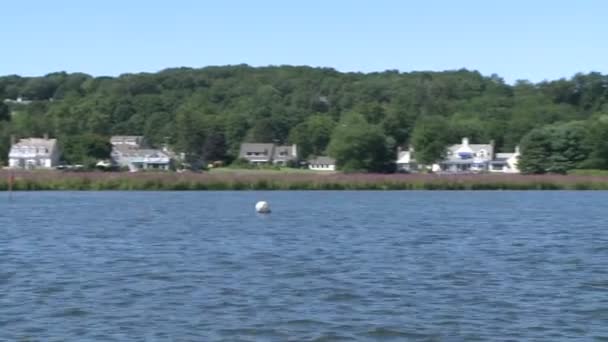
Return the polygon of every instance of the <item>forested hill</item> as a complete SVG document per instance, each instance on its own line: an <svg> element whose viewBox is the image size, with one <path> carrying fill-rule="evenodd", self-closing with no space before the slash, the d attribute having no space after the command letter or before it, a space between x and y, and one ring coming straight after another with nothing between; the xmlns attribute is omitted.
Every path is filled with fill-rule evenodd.
<svg viewBox="0 0 608 342"><path fill-rule="evenodd" d="M605 167L608 160L603 154L608 147L603 136L608 134L608 76L597 73L578 74L571 78L534 84L523 80L509 86L497 75L484 76L474 71L417 72L343 73L327 68L285 66L256 68L245 65L198 68L169 69L156 73L125 74L118 77L94 77L79 73L54 73L41 77L0 76L0 99L15 100L20 97L27 102L4 101L0 106L0 158L6 159L11 134L21 137L48 134L58 138L66 151L67 161L78 162L90 154L96 141L111 135L143 135L154 144L168 143L178 151L209 160L233 158L241 142L288 142L298 144L303 155L347 154L339 161L353 169L381 170L384 164L380 161L366 162L364 149L378 158L394 157L396 146L410 143L418 136L419 141L437 140L443 144L458 142L465 135L475 142L494 141L499 150L512 150L526 134L537 128L527 140L538 140L540 145L563 134L565 147L572 155L566 168L582 166ZM542 146L550 153L556 152L554 146ZM345 145L353 146L352 151L345 151Z"/></svg>

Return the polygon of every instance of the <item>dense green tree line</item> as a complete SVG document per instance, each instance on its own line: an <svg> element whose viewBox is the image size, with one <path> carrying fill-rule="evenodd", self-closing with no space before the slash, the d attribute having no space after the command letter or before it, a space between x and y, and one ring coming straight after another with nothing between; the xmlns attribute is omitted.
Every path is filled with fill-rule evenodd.
<svg viewBox="0 0 608 342"><path fill-rule="evenodd" d="M533 83L522 81L509 85L496 75L484 76L475 71L415 72L343 73L327 68L283 66L257 68L240 65L197 69L183 68L169 69L156 73L127 74L116 77L95 77L79 73L54 73L41 77L0 76L0 99L16 99L20 97L33 102L27 104L11 102L0 104L0 158L5 161L11 133L17 136L41 136L46 133L59 139L71 162L83 162L108 149L99 144L99 138L122 134L143 135L155 145L168 144L191 159L222 159L229 162L236 157L240 143L245 141L297 143L304 157L329 153L337 159L341 167L352 170L389 171L396 147L414 143L421 159L429 161L436 158L445 144L458 142L462 136L469 136L472 142L495 141L498 150L510 151L521 142L524 155L522 164L527 172L560 172L583 167L608 168L608 123L608 76L597 73L578 74L569 79Z"/></svg>

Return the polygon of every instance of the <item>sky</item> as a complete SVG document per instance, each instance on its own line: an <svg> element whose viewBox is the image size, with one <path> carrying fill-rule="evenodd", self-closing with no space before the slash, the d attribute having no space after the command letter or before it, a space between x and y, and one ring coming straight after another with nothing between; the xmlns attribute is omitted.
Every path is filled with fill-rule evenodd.
<svg viewBox="0 0 608 342"><path fill-rule="evenodd" d="M608 0L506 0L502 1L482 0L291 0L161 0L114 0L94 1L72 0L25 0L21 1L3 1L0 5L0 75L14 74L36 76L58 71L83 72L97 76L141 72L153 72L172 67L198 67L244 63L255 66L276 65L303 65L331 67L341 71L371 72L389 70L409 71L471 69L489 75L496 73L510 83L521 78L535 82L570 77L578 72L608 72Z"/></svg>

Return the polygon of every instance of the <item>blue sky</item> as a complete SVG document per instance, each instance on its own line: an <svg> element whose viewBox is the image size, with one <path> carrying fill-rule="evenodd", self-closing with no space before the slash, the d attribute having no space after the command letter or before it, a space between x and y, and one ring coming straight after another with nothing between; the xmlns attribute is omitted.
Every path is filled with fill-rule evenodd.
<svg viewBox="0 0 608 342"><path fill-rule="evenodd" d="M192 67L245 63L256 66L289 64L333 67L342 71L424 70L475 69L487 75L497 73L509 82L519 79L538 81L572 76L576 72L598 71L608 74L608 1L598 0L565 1L561 0L512 0L506 1L474 0L446 1L368 0L303 0L297 1L259 0L173 1L106 0L102 1L64 0L5 1L0 6L0 74L42 75L55 71L84 72L96 75L116 75L127 72L156 71L169 67L187 66Z"/></svg>

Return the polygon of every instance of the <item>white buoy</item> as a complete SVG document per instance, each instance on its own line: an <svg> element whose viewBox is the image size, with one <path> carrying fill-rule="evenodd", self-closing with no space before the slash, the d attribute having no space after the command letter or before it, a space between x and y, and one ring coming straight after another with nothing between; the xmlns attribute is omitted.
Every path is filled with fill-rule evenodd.
<svg viewBox="0 0 608 342"><path fill-rule="evenodd" d="M257 213L266 214L270 213L271 211L268 202L264 201L260 201L256 203L255 208Z"/></svg>

